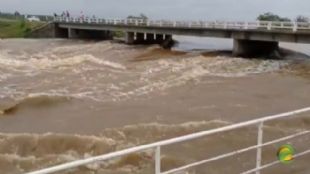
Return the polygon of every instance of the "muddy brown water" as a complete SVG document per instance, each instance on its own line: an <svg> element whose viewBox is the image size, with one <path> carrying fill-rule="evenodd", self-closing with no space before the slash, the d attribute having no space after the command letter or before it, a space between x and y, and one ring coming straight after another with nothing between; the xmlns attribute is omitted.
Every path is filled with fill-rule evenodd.
<svg viewBox="0 0 310 174"><path fill-rule="evenodd" d="M179 49L172 51L163 50L157 46L127 46L123 44L107 41L102 42L69 40L34 40L14 39L0 41L0 174L18 174L61 163L111 152L140 144L144 144L230 124L310 106L310 61L305 55L297 54L288 55L284 60L248 59L232 57L225 54L209 53ZM256 144L257 127L249 127L192 141L169 146L163 148L162 171L200 160ZM62 173L98 173L103 174L154 173L154 152L150 150L118 159L115 159L81 167L75 170L70 170ZM191 169L185 172L193 174L208 173L238 173L255 167L255 151L246 153ZM289 119L268 123L265 127L265 141L309 129L309 113L304 113L295 120ZM293 173L300 174L309 173L309 154L301 158L295 159L293 163L288 165L279 165L263 171L263 173ZM263 151L263 164L276 160L276 149L284 143L292 143L299 152L310 148L309 136L305 135L296 139L266 147ZM301 48L295 46L298 51L307 51L307 45Z"/></svg>

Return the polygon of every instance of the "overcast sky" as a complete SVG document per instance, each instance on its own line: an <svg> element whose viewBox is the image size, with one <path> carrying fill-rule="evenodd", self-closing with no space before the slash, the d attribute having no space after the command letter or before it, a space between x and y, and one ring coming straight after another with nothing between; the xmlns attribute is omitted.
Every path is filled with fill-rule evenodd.
<svg viewBox="0 0 310 174"><path fill-rule="evenodd" d="M0 0L0 11L9 12L20 11L21 13L40 14L51 14L54 12L60 13L61 11L68 10L71 14L78 15L82 10L85 15L94 15L107 18L123 18L131 14L136 14L143 13L153 19L185 19L208 20L255 20L258 14L270 11L285 17L293 18L299 14L307 16L310 16L310 0Z"/></svg>

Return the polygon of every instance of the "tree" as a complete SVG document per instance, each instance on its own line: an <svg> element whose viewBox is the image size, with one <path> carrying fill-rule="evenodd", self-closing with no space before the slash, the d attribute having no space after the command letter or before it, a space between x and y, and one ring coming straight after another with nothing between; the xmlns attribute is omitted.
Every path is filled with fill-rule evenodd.
<svg viewBox="0 0 310 174"><path fill-rule="evenodd" d="M141 19L146 20L149 18L144 14L142 13L138 16L130 15L126 18L129 19Z"/></svg>
<svg viewBox="0 0 310 174"><path fill-rule="evenodd" d="M140 15L140 19L141 18L145 20L149 19L148 18L145 14L141 13Z"/></svg>
<svg viewBox="0 0 310 174"><path fill-rule="evenodd" d="M309 18L301 15L300 15L296 17L295 21L298 22L304 22L309 23L310 22Z"/></svg>
<svg viewBox="0 0 310 174"><path fill-rule="evenodd" d="M21 14L17 11L15 11L14 16L19 17L20 15Z"/></svg>
<svg viewBox="0 0 310 174"><path fill-rule="evenodd" d="M291 21L290 19L285 17L281 17L277 15L270 12L268 12L263 14L262 14L257 17L257 20L262 21L276 21L287 22Z"/></svg>

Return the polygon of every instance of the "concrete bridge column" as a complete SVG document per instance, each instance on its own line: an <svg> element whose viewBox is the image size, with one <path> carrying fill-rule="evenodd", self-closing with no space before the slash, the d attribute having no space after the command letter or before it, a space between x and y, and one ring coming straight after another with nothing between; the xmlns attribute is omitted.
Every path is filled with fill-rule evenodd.
<svg viewBox="0 0 310 174"><path fill-rule="evenodd" d="M173 40L172 35L155 34L151 33L146 33L148 34L142 33L126 32L125 41L125 43L130 44L158 44L165 48L170 48L173 44Z"/></svg>
<svg viewBox="0 0 310 174"><path fill-rule="evenodd" d="M135 38L135 33L133 32L126 32L125 39L125 43L128 44L134 44Z"/></svg>
<svg viewBox="0 0 310 174"><path fill-rule="evenodd" d="M53 34L55 38L68 38L68 33L69 35L68 29L62 28L59 27L58 24L53 24L53 27L52 25L54 32L54 34Z"/></svg>
<svg viewBox="0 0 310 174"><path fill-rule="evenodd" d="M174 43L172 35L164 35L164 41L162 43L163 48L171 48L172 47Z"/></svg>
<svg viewBox="0 0 310 174"><path fill-rule="evenodd" d="M233 48L233 55L235 56L248 57L267 56L272 56L277 54L279 49L279 44L278 42L270 41L260 41L246 40L234 39Z"/></svg>
<svg viewBox="0 0 310 174"><path fill-rule="evenodd" d="M78 38L77 30L70 28L68 28L68 38L73 39L74 38Z"/></svg>

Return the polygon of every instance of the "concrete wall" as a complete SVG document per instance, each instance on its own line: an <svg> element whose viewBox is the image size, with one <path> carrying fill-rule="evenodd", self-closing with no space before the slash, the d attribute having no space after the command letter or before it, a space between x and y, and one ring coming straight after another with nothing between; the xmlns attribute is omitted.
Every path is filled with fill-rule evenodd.
<svg viewBox="0 0 310 174"><path fill-rule="evenodd" d="M56 23L50 23L46 25L33 31L26 36L29 38L68 38L68 29L63 28L59 28Z"/></svg>
<svg viewBox="0 0 310 174"><path fill-rule="evenodd" d="M48 24L44 26L33 31L26 36L26 37L31 38L54 38L55 36L55 24L51 23L49 24Z"/></svg>
<svg viewBox="0 0 310 174"><path fill-rule="evenodd" d="M88 39L113 39L113 35L111 31L99 30L90 30L67 28L62 28L57 25L59 24L51 23L30 33L27 37L32 38L70 38L75 39L73 38Z"/></svg>
<svg viewBox="0 0 310 174"><path fill-rule="evenodd" d="M68 38L69 36L68 29L58 27L58 25L55 25L54 28L55 38Z"/></svg>

